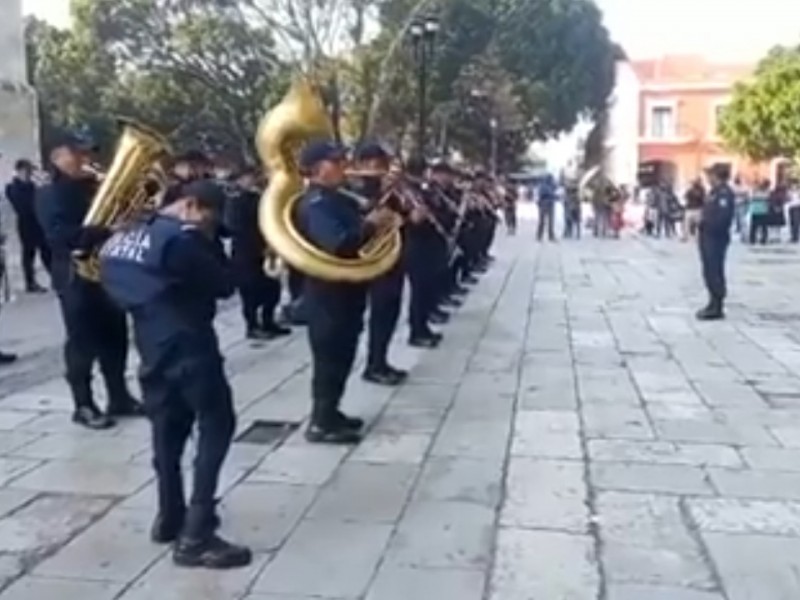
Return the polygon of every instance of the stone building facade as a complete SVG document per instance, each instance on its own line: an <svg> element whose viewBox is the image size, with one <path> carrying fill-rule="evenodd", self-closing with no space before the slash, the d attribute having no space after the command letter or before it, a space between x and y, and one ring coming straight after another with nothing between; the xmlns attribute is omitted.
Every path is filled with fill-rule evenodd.
<svg viewBox="0 0 800 600"><path fill-rule="evenodd" d="M15 161L20 158L29 158L38 164L40 160L38 144L38 123L35 92L27 83L25 43L24 45L24 23L22 15L21 0L0 0L0 81L0 181L4 182L9 178Z"/></svg>

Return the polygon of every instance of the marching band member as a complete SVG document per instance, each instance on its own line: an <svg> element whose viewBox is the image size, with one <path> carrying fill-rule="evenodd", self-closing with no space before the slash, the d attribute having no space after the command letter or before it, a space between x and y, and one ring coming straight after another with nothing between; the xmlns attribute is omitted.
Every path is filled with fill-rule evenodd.
<svg viewBox="0 0 800 600"><path fill-rule="evenodd" d="M103 228L82 226L97 188L96 180L85 169L92 148L75 136L65 135L51 148L50 157L53 171L51 183L40 189L36 201L37 216L52 253L52 281L59 300L66 333L64 352L67 379L74 401L73 422L90 429L105 429L114 425L113 417L135 416L143 414L141 404L130 395L125 378L128 340L125 314L113 303L99 284L80 277L75 272L73 254L76 250L88 251L106 239L108 232ZM103 413L94 401L91 384L94 361L99 361L108 396L107 412Z"/></svg>
<svg viewBox="0 0 800 600"><path fill-rule="evenodd" d="M362 379L374 383L393 386L402 383L408 376L408 372L391 366L388 361L388 350L399 319L405 275L403 261L399 260L392 269L370 283L369 296L368 348L366 364ZM385 176L389 174L390 156L380 144L369 142L356 147L354 154L354 168L358 171L368 172L372 174L359 177L357 192L370 200L375 205L384 193L383 184ZM398 205L390 207L394 210L403 210Z"/></svg>
<svg viewBox="0 0 800 600"><path fill-rule="evenodd" d="M141 359L139 376L152 432L154 460L158 486L158 513L150 537L159 544L176 541L172 559L180 566L226 568L243 566L251 563L250 549L229 543L215 534L220 522L215 512L215 496L221 467L228 452L235 429L235 416L231 389L224 372L223 361L213 323L218 299L230 297L234 291L234 275L216 234L226 195L212 180L198 180L184 185L179 196L153 214L146 215L113 235L101 250L102 284L115 301L132 313L136 343ZM188 509L184 495L181 458L196 421L198 434L193 487Z"/></svg>
<svg viewBox="0 0 800 600"><path fill-rule="evenodd" d="M306 276L303 293L307 312L309 338L312 354L312 390L313 404L310 424L305 434L308 441L316 443L358 443L363 425L362 419L347 416L338 409L355 357L367 299L369 284L327 281ZM356 257L360 248L376 229L390 224L395 216L389 209L379 208L364 217L355 199L337 191L345 182L345 156L341 147L332 141L321 140L308 143L300 153L300 166L308 178L309 185L299 204L297 212L298 228L311 243L328 253L344 258Z"/></svg>
<svg viewBox="0 0 800 600"><path fill-rule="evenodd" d="M226 203L226 226L232 238L232 251L231 256L241 298L243 316L245 321L247 338L254 340L271 339L291 334L291 330L278 325L275 320L275 311L279 303L281 294L281 284L279 279L267 276L264 270L267 246L258 225L258 208L261 194L258 185L258 172L252 168L246 168L237 175L235 183L235 190Z"/></svg>
<svg viewBox="0 0 800 600"><path fill-rule="evenodd" d="M432 221L432 213L428 207L434 201L428 185L423 179L426 168L425 158L416 155L407 161L406 170L409 193L413 194L419 199L419 205L412 214L407 225L404 247L404 257L410 285L409 310L410 346L432 348L441 343L442 335L432 330L429 323L432 312L436 305L437 278L440 273L436 257L446 257L448 253L446 231L437 231Z"/></svg>

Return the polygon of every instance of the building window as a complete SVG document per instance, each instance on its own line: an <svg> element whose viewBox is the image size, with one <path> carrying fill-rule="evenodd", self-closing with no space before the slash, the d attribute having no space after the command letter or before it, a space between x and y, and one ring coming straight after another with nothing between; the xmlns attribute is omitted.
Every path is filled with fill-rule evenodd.
<svg viewBox="0 0 800 600"><path fill-rule="evenodd" d="M661 139L674 137L675 133L675 109L671 106L655 106L651 108L651 121L650 134L652 138Z"/></svg>

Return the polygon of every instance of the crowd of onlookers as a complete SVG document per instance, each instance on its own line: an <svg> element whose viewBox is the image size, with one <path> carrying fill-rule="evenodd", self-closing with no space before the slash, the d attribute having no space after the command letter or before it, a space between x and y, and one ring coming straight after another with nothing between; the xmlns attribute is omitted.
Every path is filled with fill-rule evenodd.
<svg viewBox="0 0 800 600"><path fill-rule="evenodd" d="M796 179L774 185L768 180L763 180L754 185L747 185L737 177L733 182L736 200L734 227L742 242L753 244L764 244L780 241L787 237L793 243L800 243L800 184ZM637 199L645 208L644 233L656 237L679 237L686 239L696 236L702 210L708 191L702 180L698 178L693 181L683 194L682 200L669 183L662 183L640 190ZM788 226L788 236L784 233Z"/></svg>

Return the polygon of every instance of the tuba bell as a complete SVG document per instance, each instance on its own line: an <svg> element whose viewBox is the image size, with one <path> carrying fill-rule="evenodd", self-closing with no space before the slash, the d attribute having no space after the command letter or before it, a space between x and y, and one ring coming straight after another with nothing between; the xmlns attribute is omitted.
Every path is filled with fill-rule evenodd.
<svg viewBox="0 0 800 600"><path fill-rule="evenodd" d="M262 196L259 207L259 224L262 232L273 251L287 263L299 271L318 279L356 283L375 279L392 268L401 255L401 238L398 224L377 233L362 249L357 258L345 259L331 255L321 250L300 235L294 223L295 209L303 188L303 179L298 168L296 154L304 143L315 138L332 137L332 125L319 96L305 78L297 78L284 99L265 116L259 126L256 139L256 147L266 171L270 173L269 185Z"/></svg>
<svg viewBox="0 0 800 600"><path fill-rule="evenodd" d="M166 173L161 162L170 154L168 143L160 134L133 122L123 121L123 131L118 141L112 164L107 172L100 174L93 168L89 169L102 180L82 225L110 227L126 223L142 211L156 207L159 198L166 188ZM82 254L73 257L78 275L92 281L100 281L99 259L96 253Z"/></svg>

